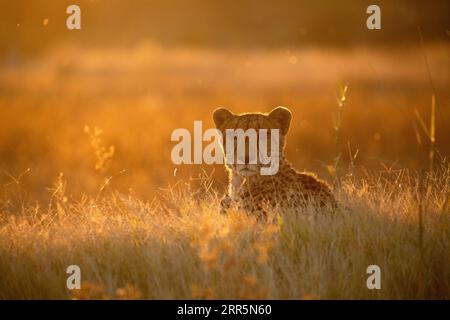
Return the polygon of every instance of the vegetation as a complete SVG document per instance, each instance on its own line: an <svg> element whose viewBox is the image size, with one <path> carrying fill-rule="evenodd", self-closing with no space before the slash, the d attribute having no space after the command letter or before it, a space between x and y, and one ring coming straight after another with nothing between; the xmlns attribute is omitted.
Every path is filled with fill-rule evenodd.
<svg viewBox="0 0 450 320"><path fill-rule="evenodd" d="M27 63L3 65L0 83L0 298L99 299L239 298L310 299L337 298L450 299L450 192L448 88L448 46L437 45L426 48L435 90L430 92L421 54L406 50L366 51L362 49L345 51L307 49L254 51L164 48L148 44L126 49L87 49L58 47ZM236 111L268 111L276 105L288 105L294 115L287 141L287 157L298 168L316 172L335 185L335 193L343 207L333 215L324 215L310 208L281 215L273 211L275 224L260 224L238 211L222 217L218 212L219 199L226 185L225 171L219 166L174 166L170 160L170 132L178 127L191 128L194 119L212 127L211 111L222 105ZM74 264L81 267L82 289L70 291L66 287L66 267ZM382 271L382 290L367 290L367 266L377 264ZM334 90L341 79L347 85L337 95L341 102L337 122Z"/></svg>

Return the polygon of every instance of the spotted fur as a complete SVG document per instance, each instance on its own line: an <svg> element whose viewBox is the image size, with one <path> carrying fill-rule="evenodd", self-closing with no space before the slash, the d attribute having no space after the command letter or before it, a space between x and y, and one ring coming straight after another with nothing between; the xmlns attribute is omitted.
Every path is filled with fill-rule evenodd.
<svg viewBox="0 0 450 320"><path fill-rule="evenodd" d="M217 109L212 116L217 127L222 133L225 140L225 129L241 129L245 130L252 128L256 130L261 129L279 129L279 155L279 171L273 175L263 175L259 173L260 164L232 164L226 163L226 167L229 173L229 186L228 191L221 202L221 212L225 213L229 209L233 207L244 210L248 213L256 216L260 219L266 219L268 210L276 208L280 212L304 207L310 204L316 207L324 207L335 208L336 202L330 188L327 183L319 179L312 173L301 173L295 170L285 158L283 153L287 134L291 119L291 113L287 108L279 107L267 114L261 113L249 113L237 115L224 108ZM266 144L270 147L270 141Z"/></svg>

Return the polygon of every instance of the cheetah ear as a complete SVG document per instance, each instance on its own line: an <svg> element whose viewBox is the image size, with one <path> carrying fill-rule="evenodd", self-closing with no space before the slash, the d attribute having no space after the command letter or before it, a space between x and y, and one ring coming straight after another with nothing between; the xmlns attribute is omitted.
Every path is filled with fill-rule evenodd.
<svg viewBox="0 0 450 320"><path fill-rule="evenodd" d="M234 114L225 108L217 108L213 113L213 119L215 123L216 127L216 128L220 128L223 124L226 121L235 116L234 115Z"/></svg>
<svg viewBox="0 0 450 320"><path fill-rule="evenodd" d="M292 116L290 111L288 108L280 106L272 110L267 116L275 120L279 123L281 132L284 136L288 131L289 127Z"/></svg>

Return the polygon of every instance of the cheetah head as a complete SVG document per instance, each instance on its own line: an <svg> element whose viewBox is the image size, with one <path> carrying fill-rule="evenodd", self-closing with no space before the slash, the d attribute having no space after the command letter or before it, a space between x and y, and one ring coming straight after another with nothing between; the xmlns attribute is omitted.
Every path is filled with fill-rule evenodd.
<svg viewBox="0 0 450 320"><path fill-rule="evenodd" d="M234 152L234 161L228 161L226 158L226 166L235 173L245 177L261 173L260 169L266 165L259 156L255 158L251 155L259 155L263 151L270 157L272 155L271 146L275 145L280 158L282 157L285 143L285 137L288 131L291 119L291 112L286 107L278 107L267 113L253 113L235 114L224 108L219 108L214 111L213 118L217 129L221 132L223 139L222 144L225 155L227 144L227 130L231 129L236 131L240 129L247 133L249 128L255 130L258 142L263 138L267 142L261 145L267 149L265 150L260 150L261 144L257 143L255 152L250 152L249 147L249 138L246 136L244 147L246 152L239 152L238 148L239 142L235 139L233 144ZM278 129L278 141L273 143L272 129ZM260 135L265 134L264 138ZM235 136L231 138L237 139Z"/></svg>

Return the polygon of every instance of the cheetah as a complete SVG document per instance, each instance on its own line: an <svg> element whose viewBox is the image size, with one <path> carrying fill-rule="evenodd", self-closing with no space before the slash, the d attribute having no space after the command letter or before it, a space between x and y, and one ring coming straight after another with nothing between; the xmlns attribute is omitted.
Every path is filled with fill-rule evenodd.
<svg viewBox="0 0 450 320"><path fill-rule="evenodd" d="M246 155L245 164L229 163L225 160L225 165L228 171L229 179L228 192L222 199L220 205L221 213L226 213L228 209L233 208L244 210L247 214L256 216L258 220L266 220L270 209L277 209L277 213L300 208L311 204L315 207L335 208L337 204L330 187L327 183L319 179L313 173L297 172L285 158L283 151L292 116L290 110L284 107L278 107L267 113L254 113L234 114L225 108L216 109L213 114L213 118L216 128L221 132L223 139L222 148L225 149L226 129L239 129L246 130L253 127L257 133L259 129L279 129L279 164L278 171L273 175L261 175L259 169L261 165L258 160L255 164L250 164Z"/></svg>

